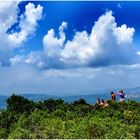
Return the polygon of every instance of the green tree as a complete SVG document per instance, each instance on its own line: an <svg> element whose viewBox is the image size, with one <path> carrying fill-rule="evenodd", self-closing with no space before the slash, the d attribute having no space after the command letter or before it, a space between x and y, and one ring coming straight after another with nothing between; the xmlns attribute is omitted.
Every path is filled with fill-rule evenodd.
<svg viewBox="0 0 140 140"><path fill-rule="evenodd" d="M33 101L29 101L29 100L19 95L17 95L13 94L12 96L7 99L7 108L9 111L18 113L29 112L33 111L35 109Z"/></svg>

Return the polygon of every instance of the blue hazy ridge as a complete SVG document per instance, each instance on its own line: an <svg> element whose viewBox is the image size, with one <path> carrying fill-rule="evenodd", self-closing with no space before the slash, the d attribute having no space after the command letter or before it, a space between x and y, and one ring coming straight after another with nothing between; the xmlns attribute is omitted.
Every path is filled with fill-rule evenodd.
<svg viewBox="0 0 140 140"><path fill-rule="evenodd" d="M81 93L84 95L79 95L67 96L56 96L44 94L34 94L30 93L26 94L20 94L20 95L25 97L26 98L30 100L37 101L41 101L46 100L51 98L55 99L59 99L60 98L64 100L66 102L72 102L81 98L85 99L87 103L94 104L96 103L97 98L104 99L104 100L111 99L110 91L106 91L108 90L105 91L97 94L98 93L96 93L89 95L85 95L83 94L85 93ZM126 100L130 99L132 100L139 101L140 103L140 87L135 87L137 88L129 89L129 88L125 90L126 92ZM0 95L0 108L6 108L6 100L10 97L8 96ZM117 95L116 98L117 96L117 101L119 101L119 97ZM87 94L86 92L85 94ZM58 95L60 95L59 93Z"/></svg>

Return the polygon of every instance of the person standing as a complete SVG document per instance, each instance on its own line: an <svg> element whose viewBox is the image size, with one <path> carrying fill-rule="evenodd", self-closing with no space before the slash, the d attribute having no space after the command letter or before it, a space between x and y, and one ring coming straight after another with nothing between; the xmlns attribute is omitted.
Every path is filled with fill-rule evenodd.
<svg viewBox="0 0 140 140"><path fill-rule="evenodd" d="M116 101L116 97L114 92L112 90L111 94L112 98L112 101Z"/></svg>
<svg viewBox="0 0 140 140"><path fill-rule="evenodd" d="M118 94L120 97L120 102L123 101L125 101L125 92L124 94L123 90L119 90Z"/></svg>

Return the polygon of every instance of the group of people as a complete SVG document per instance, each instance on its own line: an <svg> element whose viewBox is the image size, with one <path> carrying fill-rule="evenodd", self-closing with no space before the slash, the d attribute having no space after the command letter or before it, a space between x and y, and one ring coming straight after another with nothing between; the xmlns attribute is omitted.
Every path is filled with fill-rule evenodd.
<svg viewBox="0 0 140 140"><path fill-rule="evenodd" d="M107 100L106 103L103 98L101 102L100 99L101 98L97 98L97 102L96 103L104 107L107 107L109 105Z"/></svg>
<svg viewBox="0 0 140 140"><path fill-rule="evenodd" d="M116 94L120 97L120 102L123 101L125 101L125 92L124 94L123 90L118 90L120 91ZM112 101L116 101L116 96L114 92L112 90L111 94L112 98Z"/></svg>
<svg viewBox="0 0 140 140"><path fill-rule="evenodd" d="M108 101L107 99L106 103L103 98L101 102L99 97L98 99L97 97L97 99L96 103L100 105L105 107L108 106L109 106ZM124 94L123 90L118 90L120 91L116 94L120 97L120 102L125 101L125 92ZM113 102L117 101L116 100L116 96L114 92L112 90L111 92L111 97Z"/></svg>

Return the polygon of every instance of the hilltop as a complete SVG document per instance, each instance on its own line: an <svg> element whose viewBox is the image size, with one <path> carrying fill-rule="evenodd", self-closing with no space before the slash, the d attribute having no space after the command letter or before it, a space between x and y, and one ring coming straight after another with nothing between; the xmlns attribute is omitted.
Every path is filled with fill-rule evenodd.
<svg viewBox="0 0 140 140"><path fill-rule="evenodd" d="M0 138L25 139L60 139L78 139L78 138L82 139L99 138L99 139L103 138L119 139L123 139L127 138L128 139L132 138L140 139L140 103L135 101L129 100L126 102L115 102L109 101L109 107L102 107L96 104L92 105L88 103L83 99L80 99L71 103L66 103L61 99L50 99L38 102L31 101L26 98L19 95L13 95L7 99L7 107L5 110L1 110L0 117Z"/></svg>

